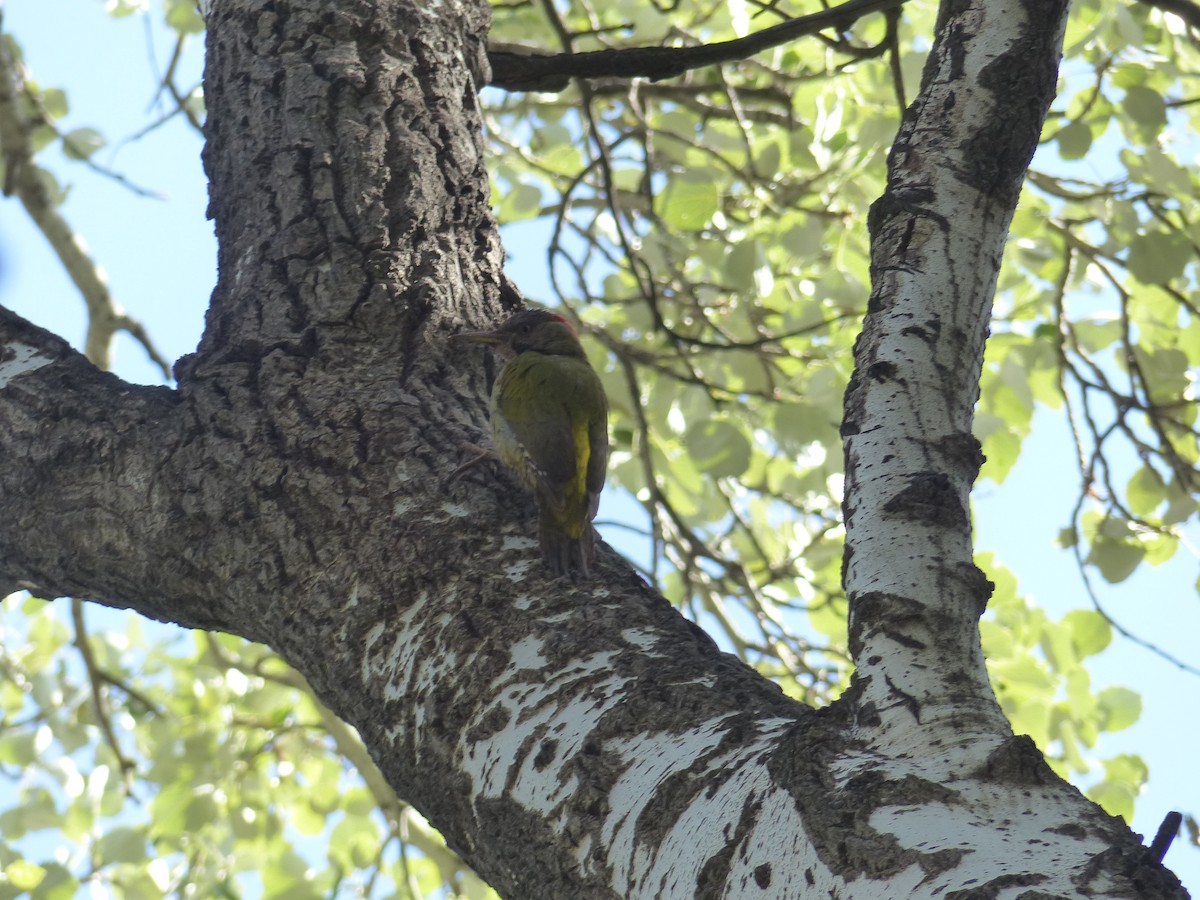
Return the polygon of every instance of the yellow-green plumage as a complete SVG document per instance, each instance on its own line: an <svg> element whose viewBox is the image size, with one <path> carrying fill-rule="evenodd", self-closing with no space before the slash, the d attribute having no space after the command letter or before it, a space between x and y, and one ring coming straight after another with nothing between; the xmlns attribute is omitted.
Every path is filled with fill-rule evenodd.
<svg viewBox="0 0 1200 900"><path fill-rule="evenodd" d="M544 557L555 574L577 573L588 578L595 553L593 524L605 478L608 452L607 401L599 378L590 365L574 331L564 318L545 310L527 310L515 315L495 331L459 335L465 339L494 344L505 361L493 387L490 409L493 443L497 456L536 499L539 510L539 542Z"/></svg>

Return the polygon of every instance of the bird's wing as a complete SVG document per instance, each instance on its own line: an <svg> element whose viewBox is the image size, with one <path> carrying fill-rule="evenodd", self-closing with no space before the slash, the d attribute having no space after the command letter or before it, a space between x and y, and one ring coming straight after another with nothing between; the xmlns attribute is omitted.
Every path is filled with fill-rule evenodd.
<svg viewBox="0 0 1200 900"><path fill-rule="evenodd" d="M501 438L515 441L536 476L536 485L531 485L556 512L565 511L572 493L583 493L570 490L578 480L581 461L578 457L576 434L583 440L585 429L580 429L579 415L587 398L578 395L579 371L566 364L580 365L578 360L525 352L515 359L505 370L499 387L508 433Z"/></svg>
<svg viewBox="0 0 1200 900"><path fill-rule="evenodd" d="M598 411L593 413L588 423L587 436L590 449L586 472L587 518L590 522L597 513L601 491L605 483L609 450L609 441L607 417L607 400L597 375L595 379L593 389L595 394L590 408Z"/></svg>

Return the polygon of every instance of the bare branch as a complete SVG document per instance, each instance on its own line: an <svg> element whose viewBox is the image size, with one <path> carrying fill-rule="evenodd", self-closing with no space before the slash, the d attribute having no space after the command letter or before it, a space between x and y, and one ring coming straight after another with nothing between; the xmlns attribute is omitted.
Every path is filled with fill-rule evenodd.
<svg viewBox="0 0 1200 900"><path fill-rule="evenodd" d="M24 80L7 39L0 39L0 149L5 165L4 194L17 196L62 263L67 273L80 292L88 311L88 324L84 342L84 353L95 365L106 370L111 368L113 339L118 330L126 330L140 342L169 379L171 369L153 346L141 325L123 313L113 299L102 268L91 256L84 241L62 215L41 172L35 162L31 136L33 123L29 122L19 107L20 86Z"/></svg>
<svg viewBox="0 0 1200 900"><path fill-rule="evenodd" d="M745 59L763 51L803 36L815 34L827 28L844 27L867 15L899 8L904 0L850 0L840 6L786 21L738 39L691 47L643 47L560 54L523 53L508 47L492 46L488 54L492 69L491 85L512 91L558 92L566 88L571 78L647 78L654 81L678 76L690 70Z"/></svg>
<svg viewBox="0 0 1200 900"><path fill-rule="evenodd" d="M112 723L111 710L108 703L104 685L108 680L101 672L92 650L84 618L83 601L73 597L70 603L75 635L74 643L78 649L86 671L90 686L95 715L105 739L117 760L124 782L126 793L132 793L132 775L135 765L123 752L117 739Z"/></svg>

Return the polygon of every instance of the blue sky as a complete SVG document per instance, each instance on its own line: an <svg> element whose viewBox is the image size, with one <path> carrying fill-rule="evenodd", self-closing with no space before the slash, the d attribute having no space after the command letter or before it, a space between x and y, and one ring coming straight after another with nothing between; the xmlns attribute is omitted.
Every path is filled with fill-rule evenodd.
<svg viewBox="0 0 1200 900"><path fill-rule="evenodd" d="M198 136L179 117L140 141L102 150L95 160L166 196L165 200L140 199L118 184L49 153L43 160L72 189L64 213L105 267L117 302L144 325L169 360L195 349L215 274L215 243L204 211L207 200ZM115 142L136 132L158 116L152 104L156 74L166 65L171 44L140 16L111 22L97 0L19 0L4 10L4 28L19 38L38 83L65 88L72 104L66 127L95 126ZM1054 545L1058 532L1067 522L1079 483L1064 421L1042 410L1016 469L1002 487L984 481L977 487L975 508L979 548L993 550L1018 576L1021 588L1055 617L1089 604L1071 556ZM1123 684L1142 693L1143 718L1129 730L1102 738L1096 758L1123 752L1140 754L1150 766L1150 783L1138 803L1133 829L1149 836L1171 808L1200 814L1200 780L1195 773L1196 746L1200 746L1200 678L1183 673L1139 647L1119 639L1089 667L1096 687ZM0 302L79 345L84 329L83 304L43 240L15 201L0 202ZM1114 617L1137 634L1199 667L1200 606L1196 597L1197 559L1185 550L1159 569L1143 568L1125 584L1111 587L1096 579L1100 599ZM543 281L544 250L524 239L510 248L514 277L535 297ZM157 383L160 377L139 346L124 334L118 340L115 371L130 380ZM1194 892L1200 892L1200 852L1179 839L1166 860ZM1200 529L1193 518L1189 535L1192 548L1200 546ZM190 54L191 71L198 72L199 45ZM618 504L600 513L615 518L625 507Z"/></svg>

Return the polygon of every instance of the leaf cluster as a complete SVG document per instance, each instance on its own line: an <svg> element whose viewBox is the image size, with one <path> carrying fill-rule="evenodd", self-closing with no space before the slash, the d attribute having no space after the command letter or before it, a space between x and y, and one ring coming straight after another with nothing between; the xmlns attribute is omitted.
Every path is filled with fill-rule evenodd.
<svg viewBox="0 0 1200 900"><path fill-rule="evenodd" d="M91 635L72 634L49 603L15 595L0 603L2 622L22 640L5 640L0 656L0 832L0 897L72 898L87 883L116 897L154 897L183 892L212 898L255 894L267 897L422 897L446 885L464 899L495 896L451 854L425 822L389 790L354 732L321 706L301 678L266 648L230 636L150 629L136 616ZM90 642L87 662L71 651L82 639Z"/></svg>

